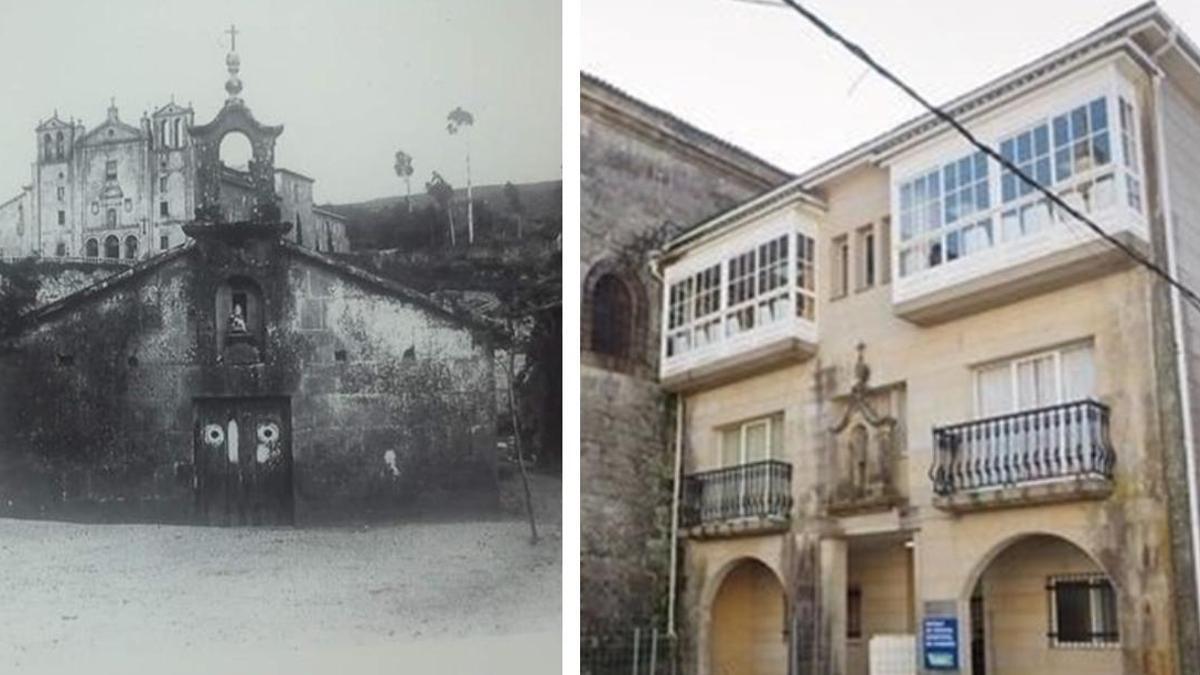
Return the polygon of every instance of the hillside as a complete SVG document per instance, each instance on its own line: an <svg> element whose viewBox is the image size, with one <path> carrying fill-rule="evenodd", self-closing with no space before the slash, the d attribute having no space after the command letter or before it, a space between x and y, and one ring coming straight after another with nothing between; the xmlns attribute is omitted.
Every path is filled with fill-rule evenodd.
<svg viewBox="0 0 1200 675"><path fill-rule="evenodd" d="M354 203L320 205L347 217L347 231L353 250L365 250L402 247L421 249L445 244L449 237L446 217L418 181L414 181L411 208L407 208L405 196L401 194ZM472 190L475 204L476 237L482 240L515 239L519 227L522 237L554 238L561 232L562 181L545 181L541 182L516 184L521 213L513 206L502 184L474 186ZM455 236L459 242L466 240L466 189L455 189L454 206Z"/></svg>

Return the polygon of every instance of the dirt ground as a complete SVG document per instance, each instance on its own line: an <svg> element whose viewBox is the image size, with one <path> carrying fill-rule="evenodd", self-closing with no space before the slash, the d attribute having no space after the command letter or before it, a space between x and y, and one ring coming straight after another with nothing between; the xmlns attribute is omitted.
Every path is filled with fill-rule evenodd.
<svg viewBox="0 0 1200 675"><path fill-rule="evenodd" d="M144 525L93 525L0 519L0 673L339 673L553 673L561 670L561 538L556 479L534 476L543 541L532 547L523 514L511 513L492 521L307 529L237 529Z"/></svg>

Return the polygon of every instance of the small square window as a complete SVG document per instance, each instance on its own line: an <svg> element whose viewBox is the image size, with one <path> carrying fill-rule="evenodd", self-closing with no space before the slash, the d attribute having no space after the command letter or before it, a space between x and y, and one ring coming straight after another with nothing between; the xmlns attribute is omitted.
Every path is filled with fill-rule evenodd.
<svg viewBox="0 0 1200 675"><path fill-rule="evenodd" d="M66 214L65 210L60 209L57 213L57 217L58 225L65 226L66 222Z"/></svg>
<svg viewBox="0 0 1200 675"><path fill-rule="evenodd" d="M170 239L169 235L160 235L160 250L165 250L169 249Z"/></svg>
<svg viewBox="0 0 1200 675"><path fill-rule="evenodd" d="M1083 574L1051 577L1047 585L1050 608L1049 636L1054 647L1087 647L1119 644L1119 634L1116 596L1111 583L1103 574Z"/></svg>
<svg viewBox="0 0 1200 675"><path fill-rule="evenodd" d="M160 201L160 216L167 217L170 215L169 210L169 202L165 201Z"/></svg>

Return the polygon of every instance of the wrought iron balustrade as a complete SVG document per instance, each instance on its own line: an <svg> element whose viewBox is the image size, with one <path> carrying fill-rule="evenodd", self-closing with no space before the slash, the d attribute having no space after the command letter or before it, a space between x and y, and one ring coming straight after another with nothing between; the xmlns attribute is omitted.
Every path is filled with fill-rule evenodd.
<svg viewBox="0 0 1200 675"><path fill-rule="evenodd" d="M1109 439L1109 408L1093 400L1082 400L937 428L933 429L934 459L929 473L936 494L943 497L966 491L1027 484L1066 478L1090 478L1111 479L1115 458Z"/></svg>
<svg viewBox="0 0 1200 675"><path fill-rule="evenodd" d="M747 518L771 518L784 519L789 516L792 504L791 485L791 464L777 460L765 460L685 476L682 488L681 521L684 527L689 527Z"/></svg>

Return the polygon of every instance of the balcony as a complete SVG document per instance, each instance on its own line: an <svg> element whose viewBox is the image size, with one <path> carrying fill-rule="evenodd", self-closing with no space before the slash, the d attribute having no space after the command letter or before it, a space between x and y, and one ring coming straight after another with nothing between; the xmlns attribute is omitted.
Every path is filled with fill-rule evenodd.
<svg viewBox="0 0 1200 675"><path fill-rule="evenodd" d="M1083 400L933 429L934 461L929 473L935 493L934 505L945 510L959 512L990 508L1089 499L1103 499L1112 492L1115 457L1109 439L1109 409L1094 400Z"/></svg>
<svg viewBox="0 0 1200 675"><path fill-rule="evenodd" d="M727 536L784 530L788 527L792 503L791 482L791 464L776 460L765 460L686 476L683 481L680 510L681 524L689 536L698 537Z"/></svg>

